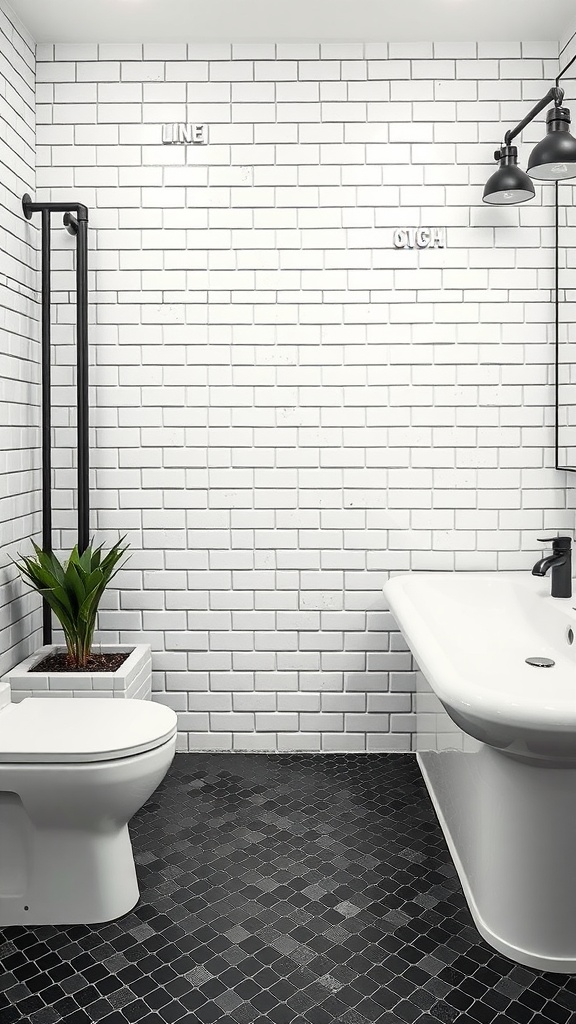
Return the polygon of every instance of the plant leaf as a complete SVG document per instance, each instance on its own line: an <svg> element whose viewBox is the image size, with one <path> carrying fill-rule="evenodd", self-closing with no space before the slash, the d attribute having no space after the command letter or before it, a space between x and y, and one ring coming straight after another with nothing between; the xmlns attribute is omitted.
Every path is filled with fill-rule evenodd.
<svg viewBox="0 0 576 1024"><path fill-rule="evenodd" d="M64 632L68 652L75 664L84 664L90 653L95 627L99 603L106 588L125 563L119 564L129 548L123 535L105 555L102 544L95 548L92 543L80 554L76 544L64 565L53 552L44 551L33 541L34 556L19 555L19 561L13 560L24 581L44 598L58 619Z"/></svg>

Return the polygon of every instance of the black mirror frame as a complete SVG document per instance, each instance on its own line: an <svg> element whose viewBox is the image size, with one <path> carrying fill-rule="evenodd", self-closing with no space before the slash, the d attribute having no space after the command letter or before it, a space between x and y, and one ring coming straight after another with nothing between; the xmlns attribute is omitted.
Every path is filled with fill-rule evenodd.
<svg viewBox="0 0 576 1024"><path fill-rule="evenodd" d="M560 356L560 282L559 278L560 272L559 247L559 187L561 182L556 181L555 186L555 253L554 276L554 297L555 309L554 332L554 380L555 412L554 433L555 469L570 472L576 472L576 466L560 465L560 439L559 435L560 427L559 378ZM556 86L564 75L576 62L576 53L560 72L556 80ZM572 183L575 179L569 179Z"/></svg>

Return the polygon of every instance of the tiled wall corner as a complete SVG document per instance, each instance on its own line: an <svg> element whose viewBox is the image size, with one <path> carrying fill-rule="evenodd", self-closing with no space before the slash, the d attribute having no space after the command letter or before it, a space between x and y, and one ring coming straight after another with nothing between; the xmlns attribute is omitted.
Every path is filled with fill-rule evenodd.
<svg viewBox="0 0 576 1024"><path fill-rule="evenodd" d="M0 676L29 653L39 638L40 618L37 599L26 590L17 578L11 559L38 532L40 499L39 450L39 369L37 268L37 230L23 218L21 202L23 193L34 191L35 183L35 44L7 6L0 3L0 52L2 59L0 82L0 158L2 181L0 208L0 401L2 441L0 460Z"/></svg>
<svg viewBox="0 0 576 1024"><path fill-rule="evenodd" d="M576 54L576 18L574 18L569 28L563 35L560 41L560 65L562 69Z"/></svg>

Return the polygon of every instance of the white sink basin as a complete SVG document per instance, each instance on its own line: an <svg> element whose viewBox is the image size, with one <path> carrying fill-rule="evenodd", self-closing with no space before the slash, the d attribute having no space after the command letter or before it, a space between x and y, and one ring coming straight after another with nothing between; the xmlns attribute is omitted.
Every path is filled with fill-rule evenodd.
<svg viewBox="0 0 576 1024"><path fill-rule="evenodd" d="M573 646L569 643L570 629L576 634L576 615L572 599L555 599L550 596L550 580L532 577L529 571L523 573L429 573L404 575L391 579L384 588L390 607L425 677L454 722L465 732L479 740L508 753L531 758L576 758L576 638ZM535 667L526 663L528 657L543 657L555 661L553 667Z"/></svg>

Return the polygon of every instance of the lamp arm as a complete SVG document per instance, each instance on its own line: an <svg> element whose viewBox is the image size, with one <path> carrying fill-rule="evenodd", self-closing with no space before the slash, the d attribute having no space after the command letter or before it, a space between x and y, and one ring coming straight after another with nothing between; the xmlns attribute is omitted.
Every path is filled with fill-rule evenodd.
<svg viewBox="0 0 576 1024"><path fill-rule="evenodd" d="M561 105L564 95L564 91L557 86L551 88L548 92L530 111L516 127L511 130L507 131L504 137L504 145L510 145L513 139L522 132L527 125L553 100L557 106Z"/></svg>
<svg viewBox="0 0 576 1024"><path fill-rule="evenodd" d="M576 53L565 67L560 71L558 76L556 79L556 84L558 87L560 80L570 68L576 61Z"/></svg>

